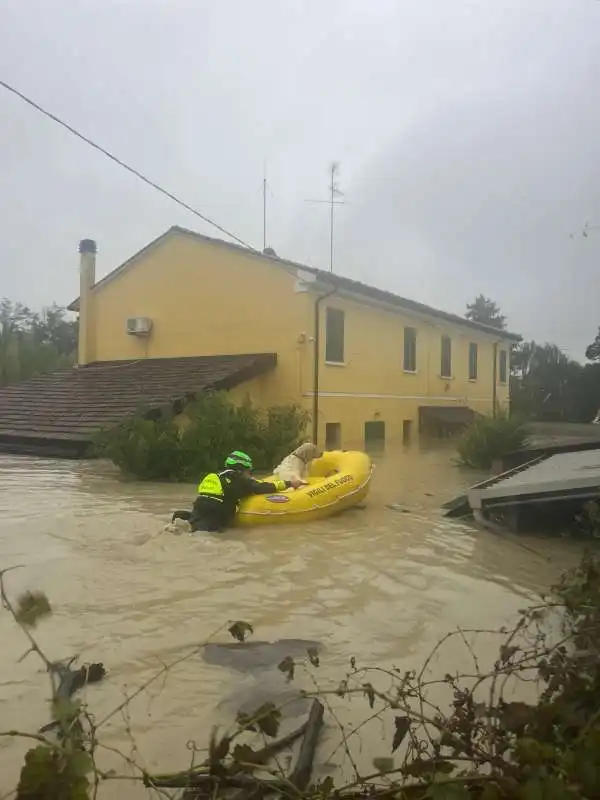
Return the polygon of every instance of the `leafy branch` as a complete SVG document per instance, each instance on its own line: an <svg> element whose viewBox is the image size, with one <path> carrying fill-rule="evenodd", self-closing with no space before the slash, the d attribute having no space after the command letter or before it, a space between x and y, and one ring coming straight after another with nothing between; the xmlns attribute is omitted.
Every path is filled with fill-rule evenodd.
<svg viewBox="0 0 600 800"><path fill-rule="evenodd" d="M120 754L136 774L122 779L138 781L157 793L183 788L185 799L259 800L272 794L294 800L314 798L419 800L569 800L596 796L600 780L600 561L588 556L577 569L565 575L547 599L521 612L512 628L495 631L456 629L440 639L419 671L358 664L354 656L339 681L322 687L317 678L321 662L318 651L310 648L302 658L285 657L278 666L290 683L308 675L312 689L299 689L299 696L313 700L309 716L298 728L280 736L284 707L266 701L251 713L240 713L225 734L214 729L208 738L206 760L196 765L194 743L190 769L171 774L150 775L135 763L134 758ZM199 653L197 647L162 668L96 724L85 706L64 696L64 674L80 675L79 683L73 678L66 693L90 680L91 668L83 675L63 663L59 669L40 649L31 630L52 611L45 597L29 591L14 602L6 595L3 571L0 575L1 601L27 636L30 651L37 654L53 677L53 711L58 728L33 734L15 730L0 732L0 737L29 738L36 746L27 753L16 797L25 800L81 800L96 796L100 782L122 778L99 770L94 759L97 748L120 752L98 740L100 728L118 713L125 715L130 704L173 666ZM354 768L352 779L345 784L330 777L319 780L312 772L325 715L336 724L341 737L330 758L341 750ZM359 771L353 747L362 731L376 720L386 729L387 753L373 759L373 772ZM473 667L461 673L433 674L434 658L443 657L443 646L454 638L463 644ZM339 721L330 698L346 699L363 697L366 716L349 730ZM243 650L253 630L250 624L239 620L226 624L229 633ZM302 740L295 765L287 775L274 759L298 740ZM479 637L497 636L496 656L487 664L478 643Z"/></svg>

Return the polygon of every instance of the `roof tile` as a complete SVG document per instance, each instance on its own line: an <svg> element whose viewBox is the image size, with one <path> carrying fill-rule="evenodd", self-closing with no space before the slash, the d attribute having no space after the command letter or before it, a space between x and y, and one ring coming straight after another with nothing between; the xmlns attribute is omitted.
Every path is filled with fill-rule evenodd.
<svg viewBox="0 0 600 800"><path fill-rule="evenodd" d="M45 439L90 441L94 433L103 427L113 425L134 414L141 407L149 409L158 408L207 389L229 389L274 367L278 358L272 353L189 357L102 362L58 371L0 389L0 437L4 440L11 438L41 438Z"/></svg>

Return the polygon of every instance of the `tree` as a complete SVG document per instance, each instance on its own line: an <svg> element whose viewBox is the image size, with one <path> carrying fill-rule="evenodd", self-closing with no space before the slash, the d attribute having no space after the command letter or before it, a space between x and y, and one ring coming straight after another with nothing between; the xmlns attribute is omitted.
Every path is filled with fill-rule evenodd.
<svg viewBox="0 0 600 800"><path fill-rule="evenodd" d="M578 420L591 423L600 408L600 363L592 363L585 365L582 369L578 383Z"/></svg>
<svg viewBox="0 0 600 800"><path fill-rule="evenodd" d="M471 321L485 324L498 329L504 330L506 326L506 317L501 313L499 308L495 302L481 294L472 302L473 303L467 304L467 309L465 314L465 318Z"/></svg>
<svg viewBox="0 0 600 800"><path fill-rule="evenodd" d="M589 365L585 368L562 352L557 345L548 343L541 345L533 341L521 343L513 348L511 359L511 410L538 420L589 422L600 405L600 365Z"/></svg>
<svg viewBox="0 0 600 800"><path fill-rule="evenodd" d="M21 303L14 303L5 298L0 300L0 386L25 380L33 376L68 366L74 363L77 343L77 323L67 318L65 310L55 304L42 310L41 314L35 313Z"/></svg>
<svg viewBox="0 0 600 800"><path fill-rule="evenodd" d="M600 326L594 340L586 349L585 353L585 357L590 361L600 361Z"/></svg>

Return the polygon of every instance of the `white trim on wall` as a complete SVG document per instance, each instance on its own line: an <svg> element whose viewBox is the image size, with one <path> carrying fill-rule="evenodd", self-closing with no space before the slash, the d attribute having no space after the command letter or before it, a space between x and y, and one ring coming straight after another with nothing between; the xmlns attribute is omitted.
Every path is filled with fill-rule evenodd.
<svg viewBox="0 0 600 800"><path fill-rule="evenodd" d="M352 398L375 399L417 400L427 400L452 402L466 405L467 403L484 402L492 402L493 397L473 397L475 398L439 396L417 395L380 394L376 393L342 392L319 391L319 397L339 397ZM302 392L302 397L313 397L313 392L311 391Z"/></svg>

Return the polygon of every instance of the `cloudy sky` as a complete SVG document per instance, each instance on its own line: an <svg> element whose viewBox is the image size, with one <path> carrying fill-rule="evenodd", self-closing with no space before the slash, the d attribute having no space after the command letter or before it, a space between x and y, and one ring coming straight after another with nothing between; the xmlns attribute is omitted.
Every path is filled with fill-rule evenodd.
<svg viewBox="0 0 600 800"><path fill-rule="evenodd" d="M600 323L600 2L592 0L209 0L4 0L0 5L0 77L254 246L262 246L262 176L266 159L269 184L269 242L280 255L327 268L329 255L327 206L305 202L326 197L330 161L340 161L340 183L347 203L337 211L335 271L455 312L480 291L494 298L508 317L510 328L529 338L554 341L578 359ZM0 294L37 306L54 301L67 304L78 292L77 242L85 236L98 240L100 277L173 223L216 235L220 234L0 88ZM599 229L581 237L586 220Z"/></svg>

